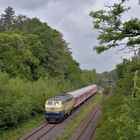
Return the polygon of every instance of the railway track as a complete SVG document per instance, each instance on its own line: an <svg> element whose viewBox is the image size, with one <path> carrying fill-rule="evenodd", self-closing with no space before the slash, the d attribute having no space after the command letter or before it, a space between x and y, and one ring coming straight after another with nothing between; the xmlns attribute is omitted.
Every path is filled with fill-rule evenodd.
<svg viewBox="0 0 140 140"><path fill-rule="evenodd" d="M45 122L29 132L21 137L16 140L51 140L55 138L57 134L58 135L65 129L66 129L68 122L70 122L73 117L81 110L79 109L85 106L87 102L86 101L83 105L79 106L80 107L76 109L69 117L65 119L66 120L58 124L50 124ZM79 131L76 133L81 135L77 136L77 139L76 138L76 137L71 140L81 140L83 139L81 139L81 138L84 132L85 134L85 132L83 129L81 133L81 131ZM95 111L93 117L94 115L93 119L94 117L95 119L95 115L98 119L98 115L96 114L100 113L100 106L97 107L99 108L95 108ZM89 127L87 123L87 126L84 128L85 127L81 127L85 129ZM91 138L94 134L94 132L92 132L92 135ZM91 121L95 121L95 120L91 120L90 122L89 120L89 124ZM88 140L87 138L86 138L84 139L83 140ZM94 96L93 97L94 99ZM91 133L90 134L91 136Z"/></svg>
<svg viewBox="0 0 140 140"><path fill-rule="evenodd" d="M91 116L86 120L85 121L82 125L82 126L79 127L75 133L69 140L92 140L94 135L95 135L96 127L97 124L101 116L101 107L99 104L95 109Z"/></svg>
<svg viewBox="0 0 140 140"><path fill-rule="evenodd" d="M51 124L45 123L41 125L26 135L22 136L24 137L18 138L18 140L41 140L44 136L48 136L47 135L50 131L54 131L52 130L58 125L55 124Z"/></svg>

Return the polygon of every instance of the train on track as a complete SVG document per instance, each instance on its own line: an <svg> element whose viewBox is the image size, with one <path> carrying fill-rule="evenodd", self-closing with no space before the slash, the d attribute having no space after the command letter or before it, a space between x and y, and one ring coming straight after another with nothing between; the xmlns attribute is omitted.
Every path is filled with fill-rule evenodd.
<svg viewBox="0 0 140 140"><path fill-rule="evenodd" d="M96 93L98 89L97 86L98 85L92 85L79 89L66 93L62 94L63 95L56 96L46 101L45 108L45 118L48 122L52 123L59 122L61 121L69 115L70 115L71 111L77 107L90 97Z"/></svg>

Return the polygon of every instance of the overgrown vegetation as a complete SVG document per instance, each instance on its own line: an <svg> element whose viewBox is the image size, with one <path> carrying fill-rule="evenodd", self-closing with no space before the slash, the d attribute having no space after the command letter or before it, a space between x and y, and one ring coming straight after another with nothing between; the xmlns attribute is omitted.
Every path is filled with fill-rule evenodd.
<svg viewBox="0 0 140 140"><path fill-rule="evenodd" d="M117 73L118 73L119 79L117 82L117 85L113 91L113 96L108 99L104 101L103 118L101 124L99 125L100 131L97 140L114 140L123 139L121 140L130 139L136 140L140 139L140 128L139 130L140 122L139 116L140 112L140 103L139 105L140 99L140 70L136 70L138 71L136 78L135 75L133 71L134 68L137 64L135 60L135 58L131 59L133 60L124 60L124 62L123 63L118 65L116 69ZM136 86L134 88L134 76L135 78ZM132 96L134 91L135 97ZM110 130L112 131L110 133L109 129Z"/></svg>
<svg viewBox="0 0 140 140"><path fill-rule="evenodd" d="M3 131L1 135L0 136L1 136L1 140L15 140L19 138L25 134L30 131L34 128L35 128L39 125L43 123L44 123L44 117L41 113L40 115L37 115L29 119L25 122L18 125L18 127L5 131Z"/></svg>
<svg viewBox="0 0 140 140"><path fill-rule="evenodd" d="M107 11L99 10L101 11L92 12L90 14L93 18L93 23L95 28L101 32L98 37L99 43L94 49L99 53L103 52L109 49L114 47L119 48L117 47L124 46L120 48L123 50L135 51L134 56L130 60L124 59L121 64L117 65L116 70L118 76L118 80L117 80L115 89L113 89L113 96L108 99L104 101L103 106L104 104L103 113L103 117L102 121L99 126L100 130L97 140L140 140L140 120L139 116L140 112L140 46L139 48L140 40L140 21L137 17L126 21L122 19L123 14L130 9L125 6L126 0L121 0L120 3L115 3L112 5L108 5L109 10Z"/></svg>
<svg viewBox="0 0 140 140"><path fill-rule="evenodd" d="M61 94L62 90L64 92L70 91L90 84L96 83L100 83L101 79L95 70L87 71L88 70L82 71L80 68L78 63L73 59L69 48L61 33L55 29L53 29L46 23L41 22L38 18L29 18L23 15L15 16L15 11L9 6L1 16L0 21L0 137L2 137L4 133L2 132L8 131L14 128L15 129L21 124L32 118L41 114L43 115L45 102L47 99L58 94Z"/></svg>

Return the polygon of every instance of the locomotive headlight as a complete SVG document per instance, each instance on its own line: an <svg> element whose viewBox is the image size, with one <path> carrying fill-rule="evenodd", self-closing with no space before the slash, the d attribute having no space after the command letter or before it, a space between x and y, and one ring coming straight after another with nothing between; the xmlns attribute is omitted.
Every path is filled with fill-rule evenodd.
<svg viewBox="0 0 140 140"><path fill-rule="evenodd" d="M54 104L54 106L60 106L61 105L59 101L55 101Z"/></svg>
<svg viewBox="0 0 140 140"><path fill-rule="evenodd" d="M59 106L59 103L56 103L55 106Z"/></svg>

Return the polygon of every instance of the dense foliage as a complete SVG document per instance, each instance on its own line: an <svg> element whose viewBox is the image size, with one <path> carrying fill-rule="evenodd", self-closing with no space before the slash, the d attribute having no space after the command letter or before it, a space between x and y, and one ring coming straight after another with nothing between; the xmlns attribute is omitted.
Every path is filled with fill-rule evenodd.
<svg viewBox="0 0 140 140"><path fill-rule="evenodd" d="M106 6L110 9L105 10L93 11L90 13L91 18L92 16L94 28L98 30L99 32L98 40L98 44L94 49L98 52L96 53L100 53L111 48L116 47L120 49L121 50L126 50L130 49L130 51L135 50L135 51L139 50L140 38L140 20L137 18L132 18L129 20L124 20L123 15L125 12L129 11L130 7L126 7L125 4L128 1L126 0L118 0L117 2L112 5L108 5ZM121 3L116 3L119 2Z"/></svg>
<svg viewBox="0 0 140 140"><path fill-rule="evenodd" d="M0 100L0 130L4 130L8 128L17 126L20 123L24 121L29 118L41 113L43 115L44 110L44 106L46 99L50 98L55 95L60 94L60 91L68 91L73 90L78 87L78 83L77 85L73 85L73 83L67 80L61 79L61 81L57 78L52 78L50 79L46 77L44 79L40 79L34 82L29 81L25 81L17 77L15 78L11 78L5 73L1 73L0 76L0 95L1 93Z"/></svg>
<svg viewBox="0 0 140 140"><path fill-rule="evenodd" d="M9 7L5 10L9 12L7 13L2 15L1 19L2 25L1 24L0 45L1 49L0 66L1 71L4 72L4 71L8 73L12 76L16 76L19 75L29 80L36 80L39 78L43 77L47 74L54 77L59 76L61 76L65 78L69 77L71 72L76 75L81 72L79 66L78 68L78 63L75 62L71 56L71 53L66 42L62 37L62 34L56 30L48 26L47 23L42 23L39 19L35 18L31 19L21 15L20 16L16 16L12 15L14 14L13 10ZM9 9L11 10L11 14L8 13L10 13ZM2 17L4 16L5 18Z"/></svg>
<svg viewBox="0 0 140 140"><path fill-rule="evenodd" d="M36 18L32 18L32 19L22 15L16 16L14 10L9 6L5 11L5 13L1 15L0 22L0 135L4 131L17 126L28 119L33 117L39 114L43 115L45 102L47 99L55 95L61 94L61 92L65 92L69 91L91 84L101 81L99 76L95 70L91 71L83 71L79 68L79 64L73 59L69 48L61 33L55 29L53 29L45 23Z"/></svg>
<svg viewBox="0 0 140 140"><path fill-rule="evenodd" d="M104 107L103 108L103 117L100 125L99 126L100 130L99 134L97 138L99 140L140 140L140 120L139 116L140 112L140 46L139 48L140 40L140 20L137 18L132 18L126 21L122 19L124 12L128 11L131 8L126 8L125 5L126 0L121 0L120 3L115 3L112 5L108 5L109 11L102 10L89 13L93 18L93 22L95 29L99 30L99 34L98 38L99 44L95 48L98 54L113 47L120 48L123 50L129 50L135 52L135 56L130 59L131 60L124 59L122 63L116 66L116 70L118 78L115 89L111 89L112 95L109 99L105 99L103 103Z"/></svg>
<svg viewBox="0 0 140 140"><path fill-rule="evenodd" d="M119 79L117 82L117 86L113 89L112 93L113 93L112 97L110 97L110 99L104 101L103 118L101 123L99 127L100 127L100 131L99 135L97 139L102 140L106 140L111 139L115 140L122 139L122 140L129 139L137 140L140 139L140 128L139 130L140 122L139 116L140 112L140 103L139 105L140 99L140 66L138 70L136 76L134 72L135 67L139 64L140 65L140 62L135 58L131 59L133 60L124 60L123 63L118 65L116 69ZM132 96L134 92L135 96ZM136 83L134 87L134 85L135 81ZM111 130L113 131L108 131Z"/></svg>

